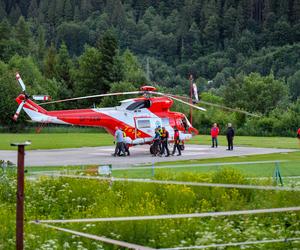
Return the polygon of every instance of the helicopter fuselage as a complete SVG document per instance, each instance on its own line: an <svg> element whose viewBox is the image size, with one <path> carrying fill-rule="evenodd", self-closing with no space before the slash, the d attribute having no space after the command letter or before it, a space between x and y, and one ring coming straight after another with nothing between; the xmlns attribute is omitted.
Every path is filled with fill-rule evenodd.
<svg viewBox="0 0 300 250"><path fill-rule="evenodd" d="M129 99L122 101L120 106L105 108L81 109L50 111L46 110L28 98L24 105L24 111L28 114L32 121L45 124L50 123L70 125L85 126L102 127L111 134L114 135L116 126L123 129L127 137L131 139L130 144L134 145L139 144L151 143L155 132L155 128L164 126L169 133L169 139L172 141L174 137L174 130L175 126L179 130L181 139L184 140L190 139L194 135L199 133L189 122L184 114L170 111L170 109L173 104L173 100L167 97L152 97L150 98L144 97ZM15 99L19 104L25 100L25 96L22 94Z"/></svg>

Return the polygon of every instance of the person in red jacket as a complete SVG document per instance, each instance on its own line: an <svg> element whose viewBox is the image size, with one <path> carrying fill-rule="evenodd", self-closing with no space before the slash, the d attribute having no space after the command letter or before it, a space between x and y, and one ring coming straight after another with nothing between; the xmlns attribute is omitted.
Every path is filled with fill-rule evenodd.
<svg viewBox="0 0 300 250"><path fill-rule="evenodd" d="M297 136L299 143L299 147L300 145L300 127L297 132Z"/></svg>
<svg viewBox="0 0 300 250"><path fill-rule="evenodd" d="M217 123L214 123L212 128L211 129L212 144L212 148L216 147L217 149L218 145L218 140L217 138L219 134L219 129L217 125Z"/></svg>
<svg viewBox="0 0 300 250"><path fill-rule="evenodd" d="M172 155L174 155L177 148L178 152L177 156L180 156L181 155L180 142L180 135L178 130L177 127L174 127L174 145Z"/></svg>

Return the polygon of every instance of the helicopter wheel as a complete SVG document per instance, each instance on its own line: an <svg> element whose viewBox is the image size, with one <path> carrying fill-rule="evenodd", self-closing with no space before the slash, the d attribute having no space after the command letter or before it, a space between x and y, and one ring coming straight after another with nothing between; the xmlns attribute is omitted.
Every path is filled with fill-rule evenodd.
<svg viewBox="0 0 300 250"><path fill-rule="evenodd" d="M154 154L154 146L152 144L150 147L150 153L153 154Z"/></svg>

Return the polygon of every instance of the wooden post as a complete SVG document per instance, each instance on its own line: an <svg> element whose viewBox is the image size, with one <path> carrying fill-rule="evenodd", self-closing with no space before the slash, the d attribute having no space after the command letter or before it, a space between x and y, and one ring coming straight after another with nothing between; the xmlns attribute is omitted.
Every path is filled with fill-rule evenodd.
<svg viewBox="0 0 300 250"><path fill-rule="evenodd" d="M18 160L17 181L17 196L16 203L17 201L16 210L16 249L19 250L23 250L24 248L24 164L25 146L32 144L29 142L25 142L23 143L12 143L11 146L17 146L18 148Z"/></svg>

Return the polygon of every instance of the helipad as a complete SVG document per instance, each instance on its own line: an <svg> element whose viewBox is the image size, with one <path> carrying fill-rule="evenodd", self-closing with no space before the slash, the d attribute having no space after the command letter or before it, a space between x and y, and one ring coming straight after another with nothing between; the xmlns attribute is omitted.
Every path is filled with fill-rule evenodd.
<svg viewBox="0 0 300 250"><path fill-rule="evenodd" d="M89 147L64 149L48 150L36 150L26 151L25 162L26 166L53 166L76 165L101 164L111 164L115 167L121 167L138 165L166 161L171 161L199 159L216 158L262 154L283 153L292 152L297 150L287 149L261 148L247 147L235 147L233 151L227 151L225 147L211 148L206 145L186 145L186 149L182 152L182 156L156 157L151 156L149 150L149 146L146 145L142 146L137 146L130 149L131 155L124 157L113 157L114 147L110 146L102 147ZM0 150L0 160L9 160L15 163L17 162L17 152L12 150Z"/></svg>

